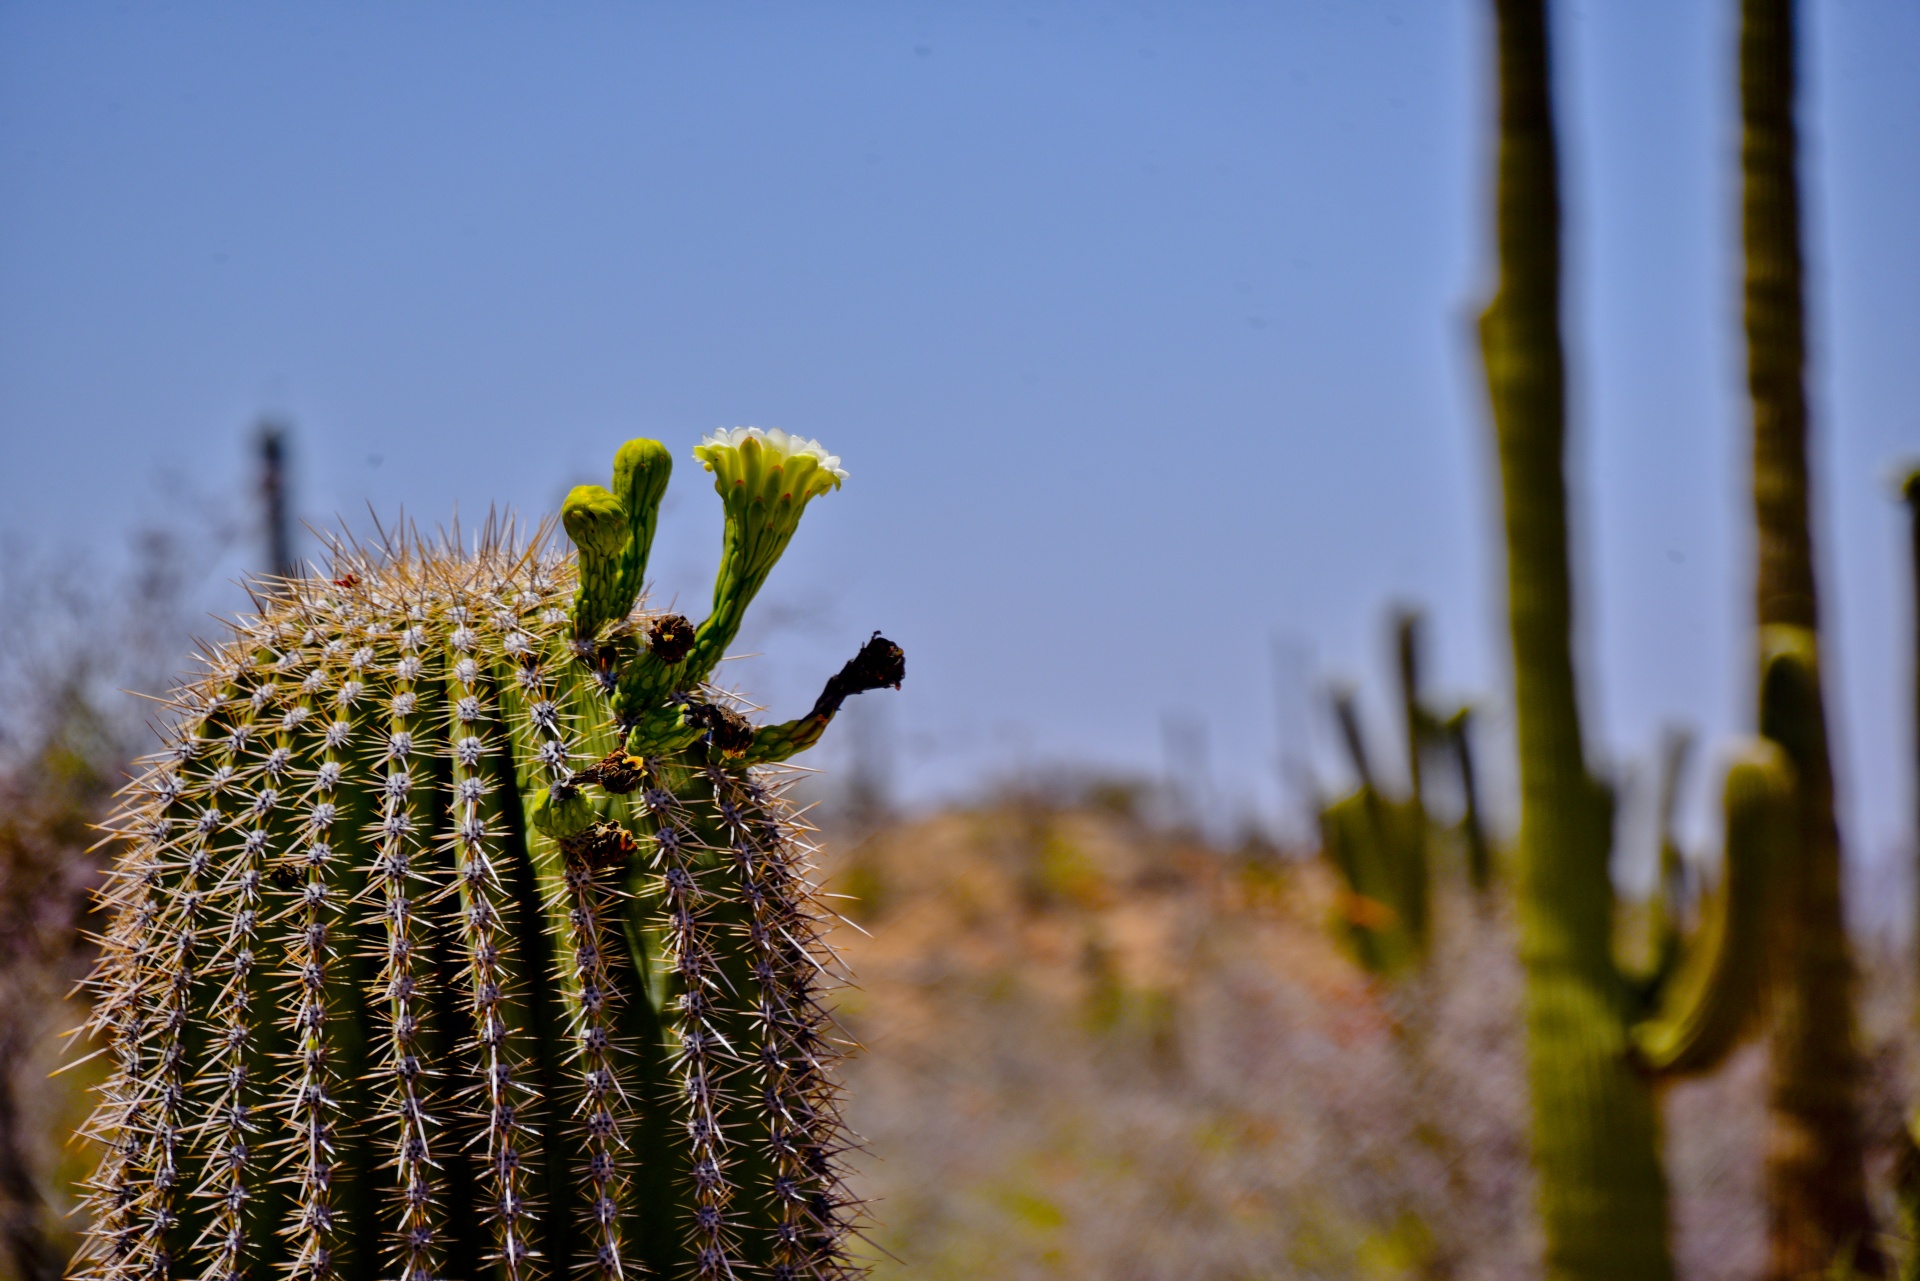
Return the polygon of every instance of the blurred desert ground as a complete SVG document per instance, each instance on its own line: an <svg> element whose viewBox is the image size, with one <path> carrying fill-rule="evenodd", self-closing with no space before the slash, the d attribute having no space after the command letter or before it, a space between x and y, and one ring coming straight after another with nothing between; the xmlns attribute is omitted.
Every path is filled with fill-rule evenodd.
<svg viewBox="0 0 1920 1281"><path fill-rule="evenodd" d="M1474 901L1456 857L1442 865L1436 955L1423 975L1391 985L1367 979L1343 952L1332 925L1341 903L1332 874L1317 858L1255 842L1227 850L1148 822L1139 787L1085 784L1029 789L870 832L828 831L827 884L857 927L835 936L858 985L841 998L846 1029L863 1046L847 1067L849 1116L869 1145L858 1161L884 1277L1251 1278L1536 1277L1539 1240L1531 1214L1517 962L1502 900ZM1681 1274L1702 1281L1755 1275L1762 1262L1763 1050L1750 1047L1716 1076L1672 1088L1665 1100ZM1911 1047L1904 951L1882 938L1862 946L1875 1175L1883 1202Z"/></svg>

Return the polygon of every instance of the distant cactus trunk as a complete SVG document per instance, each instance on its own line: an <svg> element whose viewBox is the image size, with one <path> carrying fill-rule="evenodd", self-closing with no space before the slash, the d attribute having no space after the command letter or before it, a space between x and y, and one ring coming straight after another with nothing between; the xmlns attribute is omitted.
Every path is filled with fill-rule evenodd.
<svg viewBox="0 0 1920 1281"><path fill-rule="evenodd" d="M1913 753L1909 764L1915 768L1910 783L1915 808L1911 870L1915 882L1913 933L1913 945L1916 958L1920 958L1920 467L1915 467L1903 480L1901 494L1908 511L1909 537L1909 607L1911 612L1912 644L1909 654L1910 697L1912 701L1910 726Z"/></svg>
<svg viewBox="0 0 1920 1281"><path fill-rule="evenodd" d="M1914 917L1911 922L1913 957L1920 963L1920 465L1913 466L1902 480L1900 496L1907 508L1909 540L1908 595L1912 630L1908 672L1912 702L1910 776L1916 810L1908 868L1914 879ZM1893 1180L1899 1223L1906 1247L1900 1259L1897 1275L1904 1281L1920 1281L1920 1108L1910 1107L1896 1140ZM1916 1004L1913 1014L1916 1025L1920 1025L1920 1004Z"/></svg>
<svg viewBox="0 0 1920 1281"><path fill-rule="evenodd" d="M1544 0L1496 0L1499 54L1498 291L1481 324L1501 464L1522 804L1517 863L1521 947L1527 974L1527 1012L1535 1153L1550 1279L1661 1281L1670 1277L1665 1179L1657 1154L1657 1121L1650 1080L1632 1063L1628 1026L1631 998L1611 955L1614 893L1609 877L1609 798L1586 770L1571 644L1572 599L1564 469L1564 369L1560 330L1559 194Z"/></svg>
<svg viewBox="0 0 1920 1281"><path fill-rule="evenodd" d="M288 457L289 431L285 425L272 419L261 422L257 438L259 469L258 477L269 573L280 578L292 577L297 569L294 557Z"/></svg>
<svg viewBox="0 0 1920 1281"><path fill-rule="evenodd" d="M1762 726L1779 741L1797 768L1800 856L1793 860L1772 1034L1771 1130L1767 1166L1771 1279L1786 1281L1822 1274L1840 1261L1872 1276L1885 1272L1865 1194L1858 1088L1861 1071L1853 1008L1854 971L1842 910L1841 853L1825 712L1816 668L1806 726L1789 736ZM1745 299L1749 383L1753 418L1753 480L1758 552L1756 614L1763 630L1799 629L1810 643L1818 634L1818 607L1809 513L1802 276L1795 111L1795 29L1793 0L1742 0L1740 45Z"/></svg>

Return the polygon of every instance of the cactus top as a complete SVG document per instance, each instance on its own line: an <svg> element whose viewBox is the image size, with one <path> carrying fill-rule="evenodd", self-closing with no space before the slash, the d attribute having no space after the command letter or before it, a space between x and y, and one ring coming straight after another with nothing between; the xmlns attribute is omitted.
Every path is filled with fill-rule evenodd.
<svg viewBox="0 0 1920 1281"><path fill-rule="evenodd" d="M667 469L660 447L637 441L621 451L612 491L567 504L577 559L491 523L473 552L407 537L373 552L342 546L327 576L277 583L208 657L208 675L179 690L167 747L125 793L92 1021L114 1065L88 1132L102 1148L77 1275L103 1278L400 1277L846 1276L854 1210L839 1163L847 1147L832 1074L838 1046L821 1000L835 973L810 879L810 848L770 766L814 743L846 695L901 681L901 651L876 636L798 721L758 727L706 678L764 572L724 564L713 617L698 630L635 599ZM729 557L743 534L729 503Z"/></svg>

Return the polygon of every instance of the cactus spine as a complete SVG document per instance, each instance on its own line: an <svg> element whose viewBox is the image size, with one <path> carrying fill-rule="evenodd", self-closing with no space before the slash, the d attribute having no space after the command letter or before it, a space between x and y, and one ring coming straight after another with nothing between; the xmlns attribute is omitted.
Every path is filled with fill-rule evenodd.
<svg viewBox="0 0 1920 1281"><path fill-rule="evenodd" d="M1516 865L1520 943L1524 961L1534 1145L1549 1277L1581 1281L1657 1281L1671 1276L1665 1180L1659 1157L1655 1081L1662 1074L1704 1070L1728 1050L1756 1005L1771 844L1791 775L1779 752L1759 742L1749 747L1726 778L1726 873L1721 891L1707 905L1696 949L1649 993L1622 973L1613 956L1614 892L1607 872L1613 811L1609 790L1587 769L1573 661L1572 588L1566 515L1564 369L1560 332L1559 205L1545 0L1496 0L1500 131L1497 198L1499 289L1480 322L1501 471L1522 806ZM1783 696L1804 687L1804 654L1789 649L1768 658Z"/></svg>
<svg viewBox="0 0 1920 1281"><path fill-rule="evenodd" d="M613 490L576 489L562 513L577 559L492 521L470 555L452 541L393 538L376 554L339 547L332 578L277 582L227 645L208 652L209 676L179 692L170 745L128 791L116 826L125 843L108 893L116 913L95 977L95 1023L116 1064L90 1128L104 1150L91 1190L93 1224L74 1271L94 1278L393 1277L847 1277L853 1207L842 1181L834 1038L821 998L835 971L811 888L805 832L782 798L779 762L816 741L847 695L901 682L901 651L876 635L800 720L755 728L709 677L811 499L840 484L838 463L812 442L746 428L712 437L698 450L727 506L726 550L712 616L698 629L639 600L669 457L655 441L632 441L617 455Z"/></svg>
<svg viewBox="0 0 1920 1281"><path fill-rule="evenodd" d="M1833 807L1833 776L1816 666L1805 725L1780 740L1799 772L1799 838L1772 1039L1771 1136L1768 1146L1769 1276L1785 1281L1846 1263L1872 1274L1883 1272L1865 1192L1857 1082L1861 1074L1852 1003L1853 966L1841 909L1840 840ZM1809 516L1803 284L1797 166L1795 21L1792 0L1742 0L1740 37L1745 313L1753 420L1754 502L1758 536L1757 615L1761 628L1791 630L1811 662L1817 657L1818 608Z"/></svg>

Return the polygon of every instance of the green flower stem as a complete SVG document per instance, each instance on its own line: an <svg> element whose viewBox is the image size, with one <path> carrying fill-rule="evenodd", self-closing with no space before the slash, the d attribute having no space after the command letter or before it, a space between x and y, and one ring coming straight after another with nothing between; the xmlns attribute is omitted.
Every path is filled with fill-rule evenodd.
<svg viewBox="0 0 1920 1281"><path fill-rule="evenodd" d="M904 651L876 632L853 659L829 680L810 712L802 718L757 729L741 763L749 765L782 762L816 744L848 696L882 688L898 688L905 676Z"/></svg>
<svg viewBox="0 0 1920 1281"><path fill-rule="evenodd" d="M619 497L598 485L578 486L569 493L562 507L563 526L579 552L579 582L573 609L575 638L582 641L592 641L604 626L625 617L633 604L633 596L622 596L621 558L629 540L628 514Z"/></svg>
<svg viewBox="0 0 1920 1281"><path fill-rule="evenodd" d="M637 438L627 441L615 454L612 491L621 503L627 522L627 537L619 554L615 594L629 608L644 590L646 569L655 535L659 511L672 471L671 453L659 441Z"/></svg>

